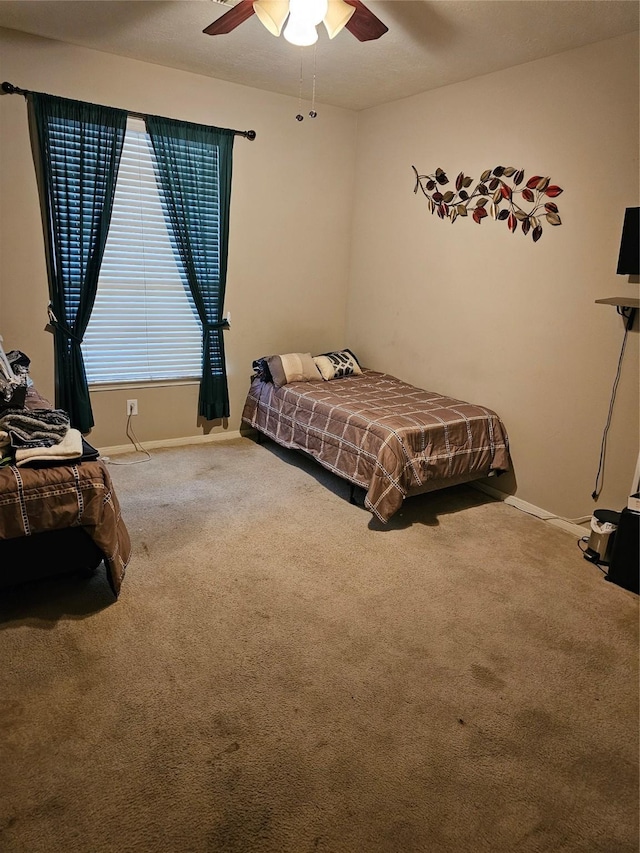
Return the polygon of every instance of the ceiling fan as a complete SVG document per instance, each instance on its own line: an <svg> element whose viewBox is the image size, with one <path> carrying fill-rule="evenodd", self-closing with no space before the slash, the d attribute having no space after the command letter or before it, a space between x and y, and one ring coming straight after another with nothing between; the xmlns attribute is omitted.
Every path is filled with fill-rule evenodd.
<svg viewBox="0 0 640 853"><path fill-rule="evenodd" d="M317 41L316 26L323 22L330 38L334 38L344 27L361 42L378 39L388 31L388 27L381 21L359 0L241 0L236 5L203 30L204 34L213 35L229 33L249 18L255 13L266 28L275 36L279 36L285 24L284 35L287 40L296 45L303 46L311 45Z"/></svg>

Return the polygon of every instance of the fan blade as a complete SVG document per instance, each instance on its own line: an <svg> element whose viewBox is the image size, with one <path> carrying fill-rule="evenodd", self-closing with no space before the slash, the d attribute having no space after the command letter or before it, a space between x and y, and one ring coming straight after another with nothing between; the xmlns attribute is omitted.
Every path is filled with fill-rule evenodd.
<svg viewBox="0 0 640 853"><path fill-rule="evenodd" d="M254 14L253 0L241 0L238 4L225 13L202 31L209 35L225 34L230 32Z"/></svg>
<svg viewBox="0 0 640 853"><path fill-rule="evenodd" d="M388 31L388 27L381 21L359 0L344 0L350 5L355 7L355 12L345 26L359 41L364 41L378 39Z"/></svg>

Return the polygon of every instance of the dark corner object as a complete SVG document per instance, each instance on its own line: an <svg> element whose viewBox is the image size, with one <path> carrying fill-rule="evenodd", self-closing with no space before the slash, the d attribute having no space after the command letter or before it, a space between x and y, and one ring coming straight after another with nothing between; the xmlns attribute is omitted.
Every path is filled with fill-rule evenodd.
<svg viewBox="0 0 640 853"><path fill-rule="evenodd" d="M0 86L1 91L5 94L19 94L26 97L29 94L29 90L22 89L4 80ZM255 130L242 131L235 130L231 131L237 136L241 136L251 141L255 140L257 135ZM141 113L131 111L127 111L128 115L132 117L144 119L145 115Z"/></svg>
<svg viewBox="0 0 640 853"><path fill-rule="evenodd" d="M621 513L614 539L611 557L606 579L636 594L640 594L640 514L628 508L624 508Z"/></svg>
<svg viewBox="0 0 640 853"><path fill-rule="evenodd" d="M584 559L606 569L605 579L637 594L640 590L640 513L627 507L620 512L605 509L594 511L593 518L598 524L592 527L587 546L583 551Z"/></svg>
<svg viewBox="0 0 640 853"><path fill-rule="evenodd" d="M623 227L617 269L617 274L626 275L640 275L640 207L626 208Z"/></svg>

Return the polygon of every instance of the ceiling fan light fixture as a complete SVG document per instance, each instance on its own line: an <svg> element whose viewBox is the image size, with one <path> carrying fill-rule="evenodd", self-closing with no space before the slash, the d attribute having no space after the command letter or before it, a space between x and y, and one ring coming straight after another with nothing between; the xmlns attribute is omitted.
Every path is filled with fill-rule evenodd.
<svg viewBox="0 0 640 853"><path fill-rule="evenodd" d="M289 33L288 40L295 44L314 44L317 40L317 33L313 34L310 30L324 21L329 37L334 38L345 26L357 40L362 42L378 39L388 31L388 27L373 14L361 0L296 0L270 0L240 0L235 5L204 29L203 33L211 36L230 33L256 13L267 30L278 37L287 22L284 33Z"/></svg>
<svg viewBox="0 0 640 853"><path fill-rule="evenodd" d="M289 0L254 0L253 7L255 13L260 21L271 34L277 37L280 36L283 27L289 14Z"/></svg>
<svg viewBox="0 0 640 853"><path fill-rule="evenodd" d="M316 27L323 19L327 13L328 0L289 0L289 17L283 34L286 40L297 46L309 46L315 44L318 38Z"/></svg>
<svg viewBox="0 0 640 853"><path fill-rule="evenodd" d="M328 0L328 9L323 21L329 37L331 40L344 28L356 10L355 6L352 6L343 0Z"/></svg>
<svg viewBox="0 0 640 853"><path fill-rule="evenodd" d="M286 26L283 33L285 39L293 45L304 47L317 43L318 35L315 25L297 19L292 15L290 15Z"/></svg>

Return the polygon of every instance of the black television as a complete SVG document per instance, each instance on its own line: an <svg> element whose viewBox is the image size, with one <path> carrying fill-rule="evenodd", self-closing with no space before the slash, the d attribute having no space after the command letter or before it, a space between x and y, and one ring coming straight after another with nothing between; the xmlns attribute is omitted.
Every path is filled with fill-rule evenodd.
<svg viewBox="0 0 640 853"><path fill-rule="evenodd" d="M617 269L617 274L630 275L640 275L640 207L626 208L623 226Z"/></svg>

